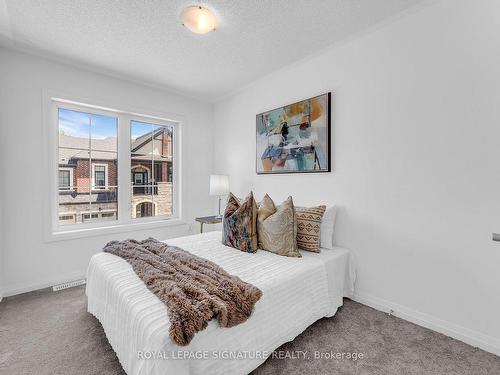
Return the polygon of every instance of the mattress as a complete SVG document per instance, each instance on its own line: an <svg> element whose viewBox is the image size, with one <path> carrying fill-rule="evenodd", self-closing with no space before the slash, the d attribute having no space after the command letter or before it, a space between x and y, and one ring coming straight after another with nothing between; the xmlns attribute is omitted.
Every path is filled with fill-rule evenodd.
<svg viewBox="0 0 500 375"><path fill-rule="evenodd" d="M221 328L216 320L210 321L206 329L197 333L188 346L180 347L171 340L168 333L170 323L165 305L145 286L126 261L109 253L98 253L92 257L88 268L86 292L88 299L88 311L100 321L107 337L127 375L238 374L247 374L264 362L273 351L284 343L292 340L318 319L333 316L342 303L342 297L352 297L355 277L354 266L351 251L341 248L325 249L318 254L302 251L303 258L293 258L278 256L266 251L259 251L254 254L246 253L221 245L221 232L209 232L196 235L167 240L168 244L178 246L196 255L217 263L228 272L260 288L264 294L256 304L252 315L246 322L231 328Z"/></svg>

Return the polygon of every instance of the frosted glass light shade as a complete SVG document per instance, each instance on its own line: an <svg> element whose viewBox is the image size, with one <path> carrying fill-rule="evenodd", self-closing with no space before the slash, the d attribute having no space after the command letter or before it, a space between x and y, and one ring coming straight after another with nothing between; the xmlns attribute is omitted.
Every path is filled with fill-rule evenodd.
<svg viewBox="0 0 500 375"><path fill-rule="evenodd" d="M208 9L200 6L189 6L183 10L181 14L181 18L182 24L194 33L201 34L205 34L211 31L215 30L217 23L217 19L214 13Z"/></svg>
<svg viewBox="0 0 500 375"><path fill-rule="evenodd" d="M210 175L210 195L219 196L227 195L229 192L229 181L228 176L222 175Z"/></svg>

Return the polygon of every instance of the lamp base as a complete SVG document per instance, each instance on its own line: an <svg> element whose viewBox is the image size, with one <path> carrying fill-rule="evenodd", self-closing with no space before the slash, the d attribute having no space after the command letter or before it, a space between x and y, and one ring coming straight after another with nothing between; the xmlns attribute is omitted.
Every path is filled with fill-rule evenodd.
<svg viewBox="0 0 500 375"><path fill-rule="evenodd" d="M221 201L222 197L220 196L218 196L218 215L216 217L217 219L221 219L222 218L221 211Z"/></svg>

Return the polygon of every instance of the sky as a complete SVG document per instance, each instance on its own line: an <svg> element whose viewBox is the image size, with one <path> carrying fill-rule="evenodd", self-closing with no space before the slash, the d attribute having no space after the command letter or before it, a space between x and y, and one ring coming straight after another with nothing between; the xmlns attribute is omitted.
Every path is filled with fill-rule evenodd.
<svg viewBox="0 0 500 375"><path fill-rule="evenodd" d="M62 108L59 108L59 132L70 136L86 138L89 138L90 123L92 123L92 127L91 131L93 139L103 139L109 137L117 137L117 118L109 116L85 113ZM131 123L131 138L135 139L145 134L150 134L160 126L156 125L132 120Z"/></svg>
<svg viewBox="0 0 500 375"><path fill-rule="evenodd" d="M158 127L154 125L147 123L136 121L132 120L134 121L131 121L131 138L135 140L137 138L143 135L148 133L151 134L153 130L154 129Z"/></svg>
<svg viewBox="0 0 500 375"><path fill-rule="evenodd" d="M90 125L92 123L91 135L93 139L103 139L109 137L117 137L117 118L102 115L90 114L59 108L59 132L63 132L65 134L70 136L87 138L89 137Z"/></svg>

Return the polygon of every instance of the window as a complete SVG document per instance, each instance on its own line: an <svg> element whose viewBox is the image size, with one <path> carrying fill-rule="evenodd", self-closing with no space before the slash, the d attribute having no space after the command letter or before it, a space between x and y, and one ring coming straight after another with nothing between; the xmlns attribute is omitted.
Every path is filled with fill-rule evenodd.
<svg viewBox="0 0 500 375"><path fill-rule="evenodd" d="M102 211L100 211L96 212L86 213L82 214L82 221L86 222L87 221L94 219L105 220L115 220L116 218L116 211L110 211L106 212Z"/></svg>
<svg viewBox="0 0 500 375"><path fill-rule="evenodd" d="M131 189L132 193L131 202L132 209L131 218L139 218L155 216L173 216L173 147L174 127L170 126L132 120L130 125L131 141L130 161L131 165Z"/></svg>
<svg viewBox="0 0 500 375"><path fill-rule="evenodd" d="M117 161L118 121L117 117L83 110L79 111L62 107L58 107L59 196L58 205L59 223L70 224L77 224L97 222L102 221L102 216L91 213L95 211L107 210L118 211L117 196L118 192L117 179ZM74 218L65 220L61 219L66 217L68 212L74 212ZM109 179L109 175L113 176L113 179ZM71 190L71 195L66 191Z"/></svg>
<svg viewBox="0 0 500 375"><path fill-rule="evenodd" d="M151 216L153 215L153 204L150 202L144 202L136 204L136 218Z"/></svg>
<svg viewBox="0 0 500 375"><path fill-rule="evenodd" d="M74 224L75 220L75 214L66 214L64 215L60 215L59 217L59 221L60 225L63 225Z"/></svg>
<svg viewBox="0 0 500 375"><path fill-rule="evenodd" d="M56 210L53 221L53 232L59 232L61 225L65 227L64 231L71 231L71 227L78 228L82 226L92 228L110 225L114 222L120 224L130 224L145 221L173 218L178 214L176 207L178 186L175 185L177 173L175 159L177 122L117 111L52 99L54 114L57 121L57 167L55 181L57 193Z"/></svg>
<svg viewBox="0 0 500 375"><path fill-rule="evenodd" d="M86 214L82 214L82 220L85 221L90 221L92 219L96 219L98 218L98 214L96 213L90 213Z"/></svg>
<svg viewBox="0 0 500 375"><path fill-rule="evenodd" d="M94 164L92 165L93 175L93 184L92 188L95 190L96 189L107 189L107 184L108 166L105 164Z"/></svg>
<svg viewBox="0 0 500 375"><path fill-rule="evenodd" d="M73 172L72 168L59 168L59 189L60 191L69 190L73 188Z"/></svg>
<svg viewBox="0 0 500 375"><path fill-rule="evenodd" d="M141 172L133 172L133 175L134 185L143 185L144 183L145 174Z"/></svg>

